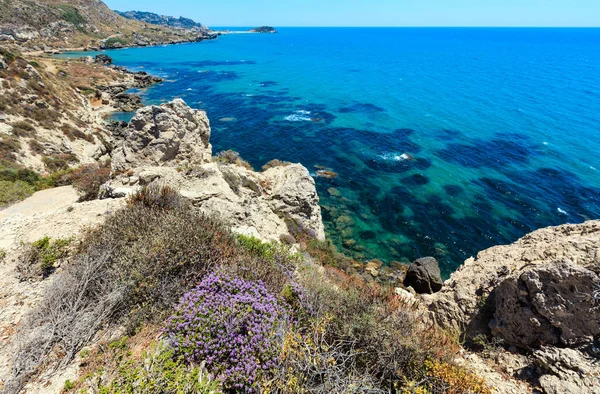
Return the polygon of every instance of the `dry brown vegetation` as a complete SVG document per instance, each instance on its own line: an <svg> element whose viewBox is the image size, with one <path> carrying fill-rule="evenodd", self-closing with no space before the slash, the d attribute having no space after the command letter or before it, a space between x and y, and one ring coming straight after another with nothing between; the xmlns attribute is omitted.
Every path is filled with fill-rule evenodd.
<svg viewBox="0 0 600 394"><path fill-rule="evenodd" d="M411 388L442 394L441 388L464 386L474 388L473 392L487 393L472 376L451 363L459 348L454 338L436 327L425 323L412 305L395 296L392 289L362 280L334 267L321 268L308 256L293 254L283 245L263 243L253 238L234 236L218 221L194 212L187 201L170 188L153 187L144 189L130 199L129 206L110 217L105 224L86 233L70 261L50 285L40 308L28 318L21 332L22 344L15 366L16 376L9 387L17 389L38 372L41 365L66 364L104 328L124 323L132 334L139 328L161 324L182 295L195 286L207 273L218 269L236 277L254 281L260 280L289 306L293 319L282 336L281 363L274 374L266 375L261 385L272 392L310 392L321 393L340 392L349 387L380 393ZM324 258L327 249L322 249L319 261L336 261L339 257ZM105 369L105 376L115 376ZM102 368L112 368L109 363Z"/></svg>

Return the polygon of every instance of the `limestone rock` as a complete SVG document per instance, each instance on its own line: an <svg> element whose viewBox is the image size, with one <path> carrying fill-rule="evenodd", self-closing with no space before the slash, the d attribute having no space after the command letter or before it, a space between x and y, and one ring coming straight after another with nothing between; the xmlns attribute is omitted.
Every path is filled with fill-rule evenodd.
<svg viewBox="0 0 600 394"><path fill-rule="evenodd" d="M471 258L445 282L443 290L432 296L424 296L423 300L438 323L446 328L463 331L471 338L481 333L490 334L489 324L493 319L496 306L495 291L505 280L516 281L527 271L531 273L524 276L533 287L536 275L546 276L549 271L555 272L551 265L564 266L564 261L569 260L572 272L581 273L583 282L575 282L575 278L571 278L569 284L576 286L566 302L580 303L583 290L589 288L589 280L600 273L600 221L589 221L582 224L553 227L542 229L527 235L513 244L493 247L478 254L477 259ZM557 299L548 301L546 291L561 297L569 293L562 290L557 294L558 285L546 283L543 288L547 290L531 292L545 298L535 301L551 306ZM585 275L574 267L579 267L589 271ZM558 280L563 275L556 272L553 276ZM553 315L560 315L563 311L557 310ZM535 274L536 267L540 268L539 274ZM573 339L570 334L565 338Z"/></svg>
<svg viewBox="0 0 600 394"><path fill-rule="evenodd" d="M525 348L542 344L573 346L592 342L595 335L600 335L600 307L596 308L596 302L592 296L593 292L600 282L600 277L590 270L574 264L568 260L544 264L525 269L520 275L511 277L503 281L495 290L495 307L494 318L490 323L492 334L503 339L509 344ZM591 318L590 313L596 310L596 318Z"/></svg>
<svg viewBox="0 0 600 394"><path fill-rule="evenodd" d="M534 363L540 374L539 382L541 387L546 394L560 394L581 393L600 394L600 368L595 365L595 361L581 352L573 349L561 349L553 347L545 347L533 353Z"/></svg>
<svg viewBox="0 0 600 394"><path fill-rule="evenodd" d="M443 282L441 278L441 274L437 260L432 257L426 257L414 261L408 268L404 282L405 287L411 286L418 294L430 294L435 293L441 290Z"/></svg>
<svg viewBox="0 0 600 394"><path fill-rule="evenodd" d="M201 164L209 162L211 158L212 150L209 140L210 134L209 122L205 112L192 109L181 99L177 99L169 103L158 106L149 106L138 110L126 129L113 155L113 169L118 170L139 167L143 165L154 166L172 166Z"/></svg>
<svg viewBox="0 0 600 394"><path fill-rule="evenodd" d="M209 142L210 128L205 113L191 109L181 100L176 100L171 103L140 109L128 125L115 128L113 142L117 148L113 154L112 167L115 177L103 186L103 197L116 198L131 194L141 187L153 184L170 185L191 201L196 208L205 214L217 216L238 233L254 235L263 240L279 241L283 235L296 236L290 232L301 231L322 241L325 237L318 197L314 181L306 168L299 164L293 164L283 167L276 167L260 173L235 165L212 162L212 149Z"/></svg>

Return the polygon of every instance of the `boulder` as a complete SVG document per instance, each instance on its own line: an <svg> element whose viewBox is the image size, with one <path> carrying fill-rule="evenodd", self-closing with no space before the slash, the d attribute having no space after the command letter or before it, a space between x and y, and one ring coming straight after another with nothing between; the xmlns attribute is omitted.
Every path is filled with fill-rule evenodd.
<svg viewBox="0 0 600 394"><path fill-rule="evenodd" d="M112 162L115 170L122 170L144 166L176 166L200 164L211 162L212 148L209 142L210 132L210 125L205 112L192 109L181 99L177 99L169 103L158 106L149 106L138 110L128 125L123 131L119 143L113 154Z"/></svg>
<svg viewBox="0 0 600 394"><path fill-rule="evenodd" d="M431 312L431 317L443 327L464 332L470 339L481 334L494 334L517 346L532 346L536 343L556 343L567 346L589 341L591 335L598 332L598 318L593 322L583 322L589 316L593 292L593 282L598 280L600 272L600 221L591 221L577 225L566 225L542 229L527 235L513 244L494 247L479 253L476 259L470 258L446 282L442 291L432 296L427 296L422 299ZM528 332L535 328L536 333Z"/></svg>
<svg viewBox="0 0 600 394"><path fill-rule="evenodd" d="M418 294L432 294L438 292L442 289L443 282L441 278L441 274L437 260L432 257L426 257L414 261L408 268L404 282L405 287L412 287Z"/></svg>
<svg viewBox="0 0 600 394"><path fill-rule="evenodd" d="M112 64L113 60L110 56L103 54L97 54L95 58L95 62L101 64L105 65L109 65Z"/></svg>

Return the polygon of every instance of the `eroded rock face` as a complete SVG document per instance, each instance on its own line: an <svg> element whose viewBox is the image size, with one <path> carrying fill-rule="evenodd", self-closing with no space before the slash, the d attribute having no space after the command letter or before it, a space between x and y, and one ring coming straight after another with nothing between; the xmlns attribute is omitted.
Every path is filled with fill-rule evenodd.
<svg viewBox="0 0 600 394"><path fill-rule="evenodd" d="M116 148L112 161L113 171L117 176L104 186L105 197L117 198L127 196L143 186L158 184L172 186L204 213L217 216L229 224L234 232L253 235L264 240L280 241L282 235L296 236L296 231L300 230L319 239L325 238L318 196L314 181L306 168L299 164L275 167L261 173L230 164L212 162L212 148L209 142L210 128L205 112L190 109L181 99L166 104L140 109L126 127L117 131L114 136Z"/></svg>
<svg viewBox="0 0 600 394"><path fill-rule="evenodd" d="M552 347L543 347L533 353L534 362L539 374L539 384L546 394L560 394L581 393L600 394L600 371L596 365L597 361L579 351L571 349L563 349Z"/></svg>
<svg viewBox="0 0 600 394"><path fill-rule="evenodd" d="M192 109L181 99L177 99L169 103L158 106L149 106L138 110L126 129L124 130L113 154L112 162L114 170L125 170L146 165L151 166L159 166L165 163L172 165L189 165L204 164L211 160L212 148L209 142L210 134L210 125L205 112Z"/></svg>
<svg viewBox="0 0 600 394"><path fill-rule="evenodd" d="M493 335L503 339L508 343L523 347L537 346L543 344L566 346L574 346L592 342L595 335L600 335L600 307L594 299L592 294L600 282L600 277L590 270L574 264L569 259L525 269L519 276L512 276L501 283L495 291L495 306L494 319L489 323Z"/></svg>
<svg viewBox="0 0 600 394"><path fill-rule="evenodd" d="M552 311L553 320L564 313L573 320L572 307L565 309L560 303L552 304L563 298L562 303L583 308L576 314L581 321L591 318L585 310L586 303L582 303L582 297L591 297L591 293L582 294L589 291L590 282L600 273L600 221L589 221L582 224L545 228L529 234L511 245L493 247L478 254L477 259L471 258L445 282L443 290L432 296L423 297L436 321L442 326L463 331L470 337L490 332L490 324L508 335L508 331L499 328L503 322L493 322L497 301L501 303L498 317L502 319L507 313L511 303L509 294L517 294L521 297L532 296L537 297L529 306L535 308L541 305L550 310L544 310L544 315ZM568 343L573 340L571 332L579 332L566 329L565 334L547 333L545 338L561 338L564 334ZM556 324L547 326L540 325L537 330L544 327L554 331ZM590 326L586 322L582 327L599 327L595 324ZM501 295L501 301L495 299L497 293ZM580 276L564 278L575 273ZM525 309L521 308L521 314L526 314ZM515 345L521 345L520 341L515 341ZM569 284L563 287L560 282Z"/></svg>

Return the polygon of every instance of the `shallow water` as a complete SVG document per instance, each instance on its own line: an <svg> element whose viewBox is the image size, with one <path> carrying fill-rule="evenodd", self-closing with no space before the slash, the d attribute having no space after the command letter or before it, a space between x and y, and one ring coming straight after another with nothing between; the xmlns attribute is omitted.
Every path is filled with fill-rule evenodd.
<svg viewBox="0 0 600 394"><path fill-rule="evenodd" d="M345 252L357 258L408 261L428 254L437 257L446 276L466 258L492 245L508 243L537 228L600 217L600 138L600 29L369 29L283 28L275 35L233 35L202 43L112 51L108 53L120 65L165 76L166 81L144 92L146 102L157 103L181 96L190 106L206 110L212 122L214 150L234 149L257 168L274 158L302 163L315 173L321 165L339 173L336 179L316 178L328 234Z"/></svg>

